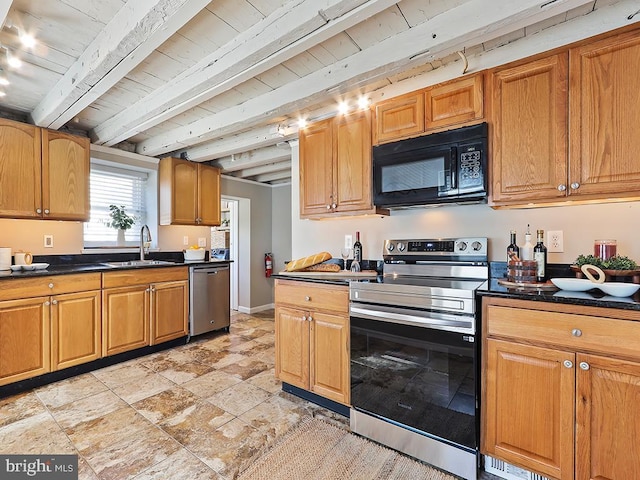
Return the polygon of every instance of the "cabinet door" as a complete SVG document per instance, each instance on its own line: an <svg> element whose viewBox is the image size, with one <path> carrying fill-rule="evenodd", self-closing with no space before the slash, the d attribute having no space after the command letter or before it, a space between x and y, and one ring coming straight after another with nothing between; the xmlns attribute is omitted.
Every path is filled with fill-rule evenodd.
<svg viewBox="0 0 640 480"><path fill-rule="evenodd" d="M335 120L334 159L335 184L333 201L337 204L336 212L364 211L372 209L372 170L371 117L370 111L366 110L347 115L342 115Z"/></svg>
<svg viewBox="0 0 640 480"><path fill-rule="evenodd" d="M377 103L374 107L375 116L374 119L374 144L386 143L408 137L415 136L424 132L425 127L424 108L424 95L423 90L392 98L382 102Z"/></svg>
<svg viewBox="0 0 640 480"><path fill-rule="evenodd" d="M0 386L50 372L50 309L48 305L49 297L38 297L25 300L7 301L0 302Z"/></svg>
<svg viewBox="0 0 640 480"><path fill-rule="evenodd" d="M89 291L52 297L51 317L52 333L51 337L52 361L52 370L57 370L81 364L100 358L101 350L102 325L101 320L101 291Z"/></svg>
<svg viewBox="0 0 640 480"><path fill-rule="evenodd" d="M640 124L640 110L638 106L638 93L640 89L640 39L637 30L572 49L570 53L570 116L571 150L569 182L578 188L569 188L569 195L605 194L622 195L632 192L636 195L640 189L640 164L638 157L640 142L637 129Z"/></svg>
<svg viewBox="0 0 640 480"><path fill-rule="evenodd" d="M349 320L347 316L316 312L312 314L311 329L311 337L310 388L313 392L346 405L350 404L349 333Z"/></svg>
<svg viewBox="0 0 640 480"><path fill-rule="evenodd" d="M147 346L150 342L149 299L149 287L145 285L128 287L103 289L103 341L102 350L103 356L111 355Z"/></svg>
<svg viewBox="0 0 640 480"><path fill-rule="evenodd" d="M575 381L574 354L557 350L489 339L486 343L486 373L484 377L485 396L483 405L482 452L529 470L557 479L572 479L574 472L574 394Z"/></svg>
<svg viewBox="0 0 640 480"><path fill-rule="evenodd" d="M198 225L215 226L219 226L221 222L220 174L220 170L214 167L198 164L198 217L196 222Z"/></svg>
<svg viewBox="0 0 640 480"><path fill-rule="evenodd" d="M41 137L38 127L8 120L0 119L0 172L0 216L15 218L40 218L42 201L41 196Z"/></svg>
<svg viewBox="0 0 640 480"><path fill-rule="evenodd" d="M568 59L565 53L509 68L494 71L492 75L491 116L494 124L491 130L492 168L492 199L494 203L562 199L566 198L568 168L567 155L567 89Z"/></svg>
<svg viewBox="0 0 640 480"><path fill-rule="evenodd" d="M152 285L151 310L151 345L157 344L185 336L188 331L188 281L179 281L177 282L169 282L159 283Z"/></svg>
<svg viewBox="0 0 640 480"><path fill-rule="evenodd" d="M300 216L319 214L325 214L331 211L332 205L335 201L333 197L333 130L332 126L333 118L317 122L300 131L299 137L300 143Z"/></svg>
<svg viewBox="0 0 640 480"><path fill-rule="evenodd" d="M301 310L276 306L275 315L275 376L282 381L304 389L309 389L309 347L310 331L308 313Z"/></svg>
<svg viewBox="0 0 640 480"><path fill-rule="evenodd" d="M90 167L90 143L89 139L46 129L42 129L42 199L43 217L54 219L88 221L90 214L89 179Z"/></svg>
<svg viewBox="0 0 640 480"><path fill-rule="evenodd" d="M483 108L483 77L481 73L458 80L429 88L425 91L425 130L430 130L458 124L482 118L484 113Z"/></svg>
<svg viewBox="0 0 640 480"><path fill-rule="evenodd" d="M638 414L638 403L640 399L640 363L619 360L597 356L578 354L577 359L576 446L576 480L595 480L640 478L640 457L629 449L637 445L640 434L640 418Z"/></svg>
<svg viewBox="0 0 640 480"><path fill-rule="evenodd" d="M197 190L198 178L198 164L184 160L170 157L160 159L159 169L160 173L159 185L160 195L160 224L165 225L175 224L196 225L198 205L198 194Z"/></svg>

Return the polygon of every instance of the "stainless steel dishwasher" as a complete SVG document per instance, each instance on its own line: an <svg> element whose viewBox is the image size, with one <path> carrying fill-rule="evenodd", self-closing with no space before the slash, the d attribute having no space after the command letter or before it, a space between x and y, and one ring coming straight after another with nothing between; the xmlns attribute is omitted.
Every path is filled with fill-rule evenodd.
<svg viewBox="0 0 640 480"><path fill-rule="evenodd" d="M230 322L230 268L228 264L218 265L208 265L202 263L189 267L190 288L189 293L190 298L189 325L189 336L198 335L215 330L224 329L229 330Z"/></svg>

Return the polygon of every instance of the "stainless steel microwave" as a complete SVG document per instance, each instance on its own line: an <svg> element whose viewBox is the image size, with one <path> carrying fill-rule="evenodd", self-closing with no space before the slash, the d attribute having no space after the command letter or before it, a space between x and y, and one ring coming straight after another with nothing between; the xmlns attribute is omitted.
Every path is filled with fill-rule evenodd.
<svg viewBox="0 0 640 480"><path fill-rule="evenodd" d="M474 125L381 145L373 147L373 163L374 205L384 208L404 208L431 205L442 203L481 203L487 201L487 123Z"/></svg>

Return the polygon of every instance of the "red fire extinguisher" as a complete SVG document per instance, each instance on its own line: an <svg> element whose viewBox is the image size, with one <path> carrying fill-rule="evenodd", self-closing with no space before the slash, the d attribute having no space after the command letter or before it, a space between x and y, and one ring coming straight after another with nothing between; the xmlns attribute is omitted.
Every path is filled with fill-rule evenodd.
<svg viewBox="0 0 640 480"><path fill-rule="evenodd" d="M273 272L273 258L272 253L265 253L265 275L267 278L271 276Z"/></svg>

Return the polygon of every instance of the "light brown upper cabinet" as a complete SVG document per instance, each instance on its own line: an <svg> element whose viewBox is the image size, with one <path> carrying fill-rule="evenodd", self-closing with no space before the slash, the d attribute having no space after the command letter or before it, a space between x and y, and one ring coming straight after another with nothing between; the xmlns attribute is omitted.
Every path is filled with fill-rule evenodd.
<svg viewBox="0 0 640 480"><path fill-rule="evenodd" d="M376 209L372 203L371 114L368 109L317 122L300 131L300 218L319 218L328 216L366 214L370 213L385 214L386 211Z"/></svg>
<svg viewBox="0 0 640 480"><path fill-rule="evenodd" d="M69 220L85 221L89 219L90 210L89 197L90 147L89 139L0 118L0 169L3 173L0 183L0 217Z"/></svg>
<svg viewBox="0 0 640 480"><path fill-rule="evenodd" d="M374 144L379 144L417 136L432 131L440 130L451 126L472 123L484 117L483 85L483 74L475 74L443 83L424 89L389 99L378 103L373 106L374 116Z"/></svg>
<svg viewBox="0 0 640 480"><path fill-rule="evenodd" d="M424 132L425 128L424 107L424 95L423 91L418 91L385 100L374 105L374 144L386 143L400 139L418 135Z"/></svg>
<svg viewBox="0 0 640 480"><path fill-rule="evenodd" d="M640 79L636 73L640 65L640 38L636 30L593 41L586 41L555 55L497 68L490 73L491 96L492 206L550 203L567 200L603 200L614 197L633 199L640 198L640 164L637 160L640 142L635 130L640 121L640 110L636 108Z"/></svg>
<svg viewBox="0 0 640 480"><path fill-rule="evenodd" d="M640 90L640 42L639 29L570 49L570 86L569 90L570 126L570 159L568 196L640 196L640 137L637 132L640 121L640 110L638 106L638 97Z"/></svg>
<svg viewBox="0 0 640 480"><path fill-rule="evenodd" d="M167 157L160 160L160 225L167 225L175 224L182 225L219 226L221 221L220 210L220 170L214 167L176 158Z"/></svg>
<svg viewBox="0 0 640 480"><path fill-rule="evenodd" d="M425 94L425 130L430 130L482 119L484 114L483 103L483 78L481 74L474 75L448 82L426 89Z"/></svg>
<svg viewBox="0 0 640 480"><path fill-rule="evenodd" d="M563 198L566 192L558 186L567 184L567 91L568 57L566 52L531 62L518 64L491 72L490 86L492 107L492 124L490 129L492 166L492 197L494 202L532 201L546 199Z"/></svg>

